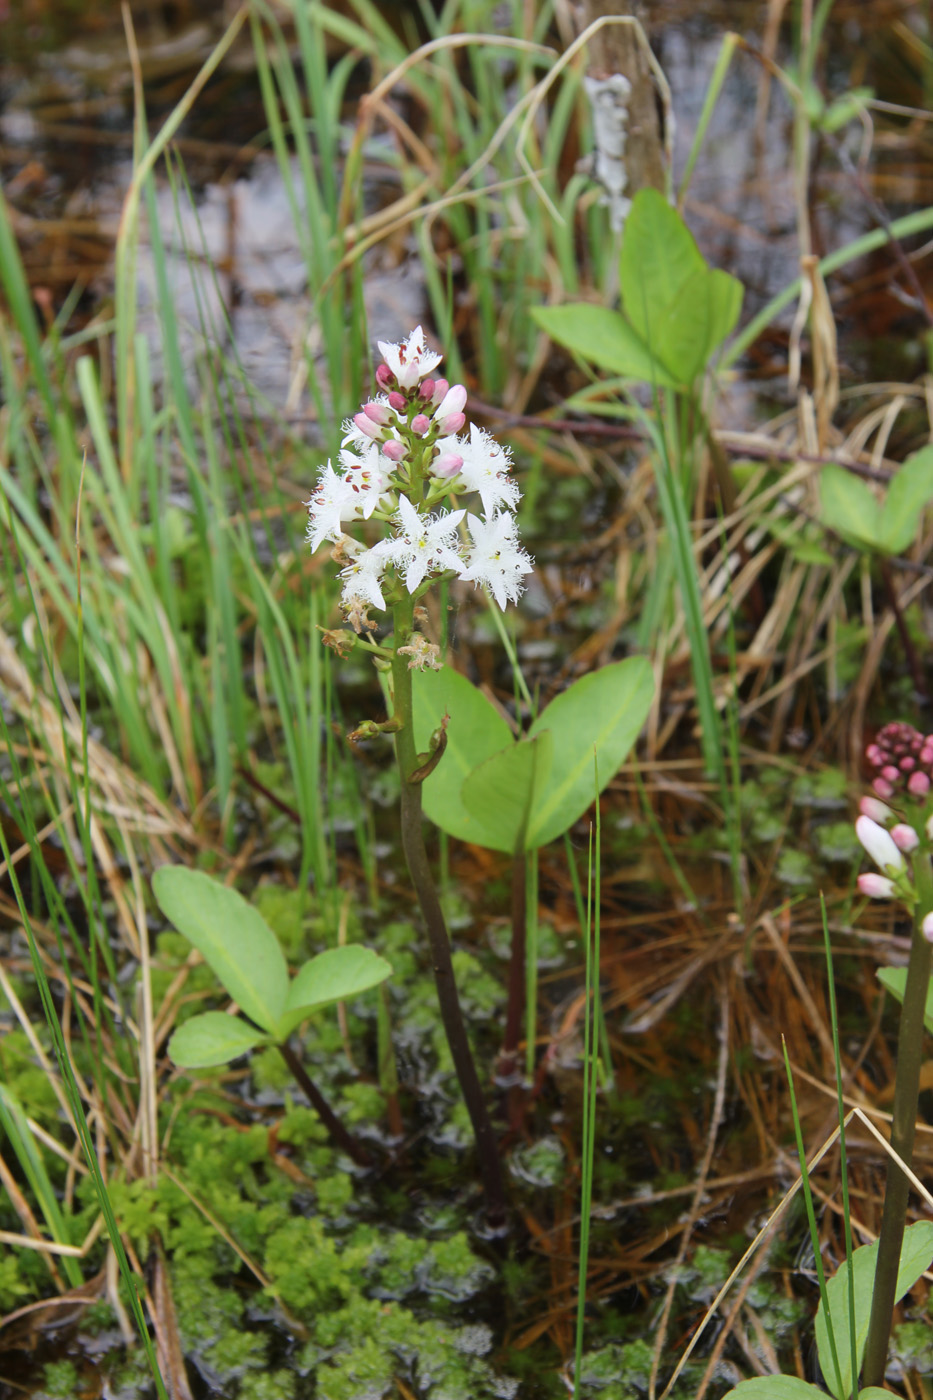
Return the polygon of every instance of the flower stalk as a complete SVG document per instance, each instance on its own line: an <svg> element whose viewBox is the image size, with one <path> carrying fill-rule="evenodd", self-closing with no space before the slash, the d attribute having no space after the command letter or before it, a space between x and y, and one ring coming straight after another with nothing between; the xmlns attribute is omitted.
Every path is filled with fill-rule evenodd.
<svg viewBox="0 0 933 1400"><path fill-rule="evenodd" d="M900 1017L890 1147L909 1169L912 1160L923 1049L925 1007L933 957L933 946L924 933L923 922L933 909L933 875L928 854L915 861L914 874L918 894L904 996ZM888 1161L879 1243L862 1377L862 1387L883 1386L910 1187L909 1179L892 1156Z"/></svg>
<svg viewBox="0 0 933 1400"><path fill-rule="evenodd" d="M922 735L910 725L898 723L885 726L866 750L866 761L875 774L872 783L875 796L862 799L856 830L860 843L884 875L867 874L859 876L858 887L867 897L897 899L912 913L913 932L899 1025L891 1136L892 1156L888 1158L883 1209L861 1381L862 1388L883 1386L911 1184L905 1170L911 1167L915 1134L925 1026L925 1013L933 956L933 817L929 808L933 789L933 735Z"/></svg>
<svg viewBox="0 0 933 1400"><path fill-rule="evenodd" d="M399 723L394 735L401 782L401 831L403 848L412 884L425 921L442 1020L460 1086L473 1127L490 1225L501 1226L506 1218L505 1190L497 1142L475 1065L461 1009L450 952L450 940L424 844L422 829L422 793L420 772L431 756L417 753L414 739L411 670L400 649L408 643L413 632L413 604L410 596L399 601L393 610L395 630L395 652L392 665L393 697L393 718Z"/></svg>

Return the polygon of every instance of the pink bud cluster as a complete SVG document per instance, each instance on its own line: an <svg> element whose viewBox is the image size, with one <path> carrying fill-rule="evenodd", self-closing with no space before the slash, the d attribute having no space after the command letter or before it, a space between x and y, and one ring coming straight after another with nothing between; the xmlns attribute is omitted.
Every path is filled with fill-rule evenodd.
<svg viewBox="0 0 933 1400"><path fill-rule="evenodd" d="M866 759L875 775L872 781L873 790L883 799L888 800L900 791L905 791L914 798L923 799L933 790L933 734L924 736L909 724L898 722L884 726L866 750Z"/></svg>
<svg viewBox="0 0 933 1400"><path fill-rule="evenodd" d="M914 885L912 862L916 859L929 860L930 845L933 841L933 816L926 801L933 790L933 735L925 736L906 723L893 723L884 727L866 750L866 760L875 773L872 785L875 795L862 797L855 831L860 843L882 874L866 873L858 876L857 887L862 895L876 899L898 899L914 909L917 896ZM922 919L921 928L924 937L933 943L933 912ZM906 806L908 820L904 820L887 802L899 800ZM929 809L924 814L921 804Z"/></svg>

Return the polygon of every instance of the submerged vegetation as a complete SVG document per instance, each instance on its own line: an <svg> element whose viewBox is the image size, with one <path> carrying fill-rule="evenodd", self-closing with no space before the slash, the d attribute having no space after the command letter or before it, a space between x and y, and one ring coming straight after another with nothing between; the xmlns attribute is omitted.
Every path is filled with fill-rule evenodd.
<svg viewBox="0 0 933 1400"><path fill-rule="evenodd" d="M931 36L922 6L774 5L765 33L715 33L709 17L652 35L674 90L658 89L678 129L670 191L610 189L587 86L602 20L583 36L573 5L459 0L410 8L250 0L183 58L134 9L114 38L116 89L134 131L105 260L89 275L86 225L55 213L55 181L0 145L0 1240L0 1391L15 1395L324 1400L658 1399L852 1394L867 1336L868 1400L886 1380L913 1399L931 1392L929 1126L925 1121L930 987L928 765L932 467L924 245L933 210L914 207L913 169L928 157ZM9 65L29 95L18 42L41 26L29 0L13 0ZM723 183L753 111L757 149L746 180ZM702 94L679 49L685 33L705 58ZM887 1153L891 1111L894 1143L913 1162L914 1192ZM343 473L366 472L367 506L351 506ZM863 771L877 790L853 827ZM110 10L87 7L104 43ZM859 878L862 842L879 868Z"/></svg>

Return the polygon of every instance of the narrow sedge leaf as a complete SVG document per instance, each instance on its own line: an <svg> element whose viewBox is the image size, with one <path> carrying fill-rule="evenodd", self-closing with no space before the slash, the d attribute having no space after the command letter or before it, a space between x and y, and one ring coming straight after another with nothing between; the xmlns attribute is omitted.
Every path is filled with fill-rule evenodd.
<svg viewBox="0 0 933 1400"><path fill-rule="evenodd" d="M887 554L902 555L914 540L919 530L924 509L933 498L933 444L912 455L898 470L888 486L879 526L879 535L882 547Z"/></svg>
<svg viewBox="0 0 933 1400"><path fill-rule="evenodd" d="M314 1011L333 1003L351 999L385 981L392 973L391 965L371 949L356 944L326 950L306 962L297 973L289 989L287 1006L275 1029L276 1038L283 1040Z"/></svg>
<svg viewBox="0 0 933 1400"><path fill-rule="evenodd" d="M593 755L595 746L601 790L606 786L630 751L648 715L654 695L654 680L650 664L645 657L632 657L580 678L551 702L530 728L529 738L549 729L553 739L553 761L546 783L536 785L534 806L525 843L528 850L547 844L568 829L584 813L593 801Z"/></svg>
<svg viewBox="0 0 933 1400"><path fill-rule="evenodd" d="M239 1017L213 1011L193 1017L174 1032L168 1046L169 1055L175 1064L183 1068L202 1068L223 1065L258 1046L269 1043L269 1036Z"/></svg>
<svg viewBox="0 0 933 1400"><path fill-rule="evenodd" d="M266 1030L272 1032L285 1006L288 989L288 975L284 956L277 939L259 913L240 894L200 872L181 866L162 866L152 877L153 892L163 913L203 956L226 990L248 1017Z"/></svg>
<svg viewBox="0 0 933 1400"><path fill-rule="evenodd" d="M532 309L532 317L551 339L602 369L627 380L637 380L670 388L682 387L680 383L651 352L637 331L616 311L586 303L576 303L571 305Z"/></svg>
<svg viewBox="0 0 933 1400"><path fill-rule="evenodd" d="M826 1394L821 1388L790 1375L772 1375L745 1380L725 1394L722 1400L730 1400L735 1397L739 1400L818 1400L826 1400Z"/></svg>
<svg viewBox="0 0 933 1400"><path fill-rule="evenodd" d="M449 835L479 844L486 844L482 823L463 804L461 792L466 777L477 766L515 741L510 727L483 693L449 665L439 671L416 671L412 672L415 739L418 751L426 751L432 733L449 713L446 749L435 770L422 785L423 807L428 818Z"/></svg>
<svg viewBox="0 0 933 1400"><path fill-rule="evenodd" d="M876 970L877 977L884 987L899 1003L903 1003L906 988L907 972L906 968L881 967ZM928 1031L933 1032L933 979L931 979L927 991L924 1015L924 1023Z"/></svg>
<svg viewBox="0 0 933 1400"><path fill-rule="evenodd" d="M895 1302L907 1293L933 1261L933 1221L919 1221L905 1228L896 1287ZM868 1330L878 1248L878 1241L856 1249L853 1254L856 1342L857 1361L861 1368ZM828 1332L821 1302L817 1313L815 1331L820 1364L827 1385L837 1400L849 1400L852 1389L851 1365L848 1348L839 1347L839 1361L841 1389L837 1387L830 1351ZM842 1267L826 1285L836 1338L846 1337L849 1326L848 1269Z"/></svg>
<svg viewBox="0 0 933 1400"><path fill-rule="evenodd" d="M528 824L534 793L546 785L552 764L552 735L545 730L533 739L514 743L475 768L465 781L462 790L463 803L482 825L484 835L482 845L511 854L524 852Z"/></svg>
<svg viewBox="0 0 933 1400"><path fill-rule="evenodd" d="M862 481L844 469L830 463L822 469L819 488L822 520L826 527L861 547L876 550L882 546L878 532L879 506L875 496Z"/></svg>

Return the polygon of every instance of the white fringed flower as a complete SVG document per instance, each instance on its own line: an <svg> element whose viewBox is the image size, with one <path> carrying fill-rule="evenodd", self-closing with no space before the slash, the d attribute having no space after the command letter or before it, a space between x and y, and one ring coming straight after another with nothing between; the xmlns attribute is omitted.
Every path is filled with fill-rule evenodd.
<svg viewBox="0 0 933 1400"><path fill-rule="evenodd" d="M459 573L461 580L482 584L490 590L500 608L504 610L507 601L516 602L524 589L522 577L533 570L533 560L518 543L516 518L508 512L501 512L484 521L469 513L467 520L473 544L467 559L467 567Z"/></svg>
<svg viewBox="0 0 933 1400"><path fill-rule="evenodd" d="M462 563L456 529L466 512L462 509L437 515L419 513L405 495L399 497L398 519L401 532L389 545L393 561L399 574L404 574L405 585L410 593L414 592L430 571L460 570Z"/></svg>
<svg viewBox="0 0 933 1400"><path fill-rule="evenodd" d="M511 464L509 454L491 435L471 423L469 443L456 437L440 438L437 444L439 455L458 454L463 460L458 474L467 490L475 491L480 495L486 516L490 517L501 508L514 509L520 498L518 483L508 475Z"/></svg>
<svg viewBox="0 0 933 1400"><path fill-rule="evenodd" d="M442 356L427 349L422 328L419 324L406 340L397 344L382 342L377 342L379 350L401 389L412 388L428 375L441 362Z"/></svg>
<svg viewBox="0 0 933 1400"><path fill-rule="evenodd" d="M332 464L329 460L321 469L317 486L309 502L309 521L307 529L307 537L313 553L326 539L337 540L341 537L341 523L352 518L356 509L356 496L351 486L333 470Z"/></svg>
<svg viewBox="0 0 933 1400"><path fill-rule="evenodd" d="M380 610L385 610L386 605L381 586L385 569L390 560L391 541L382 541L371 549L359 549L346 567L340 571L339 577L343 580L342 600L346 603L355 597ZM348 555L352 553L355 542L345 538L345 550Z"/></svg>

